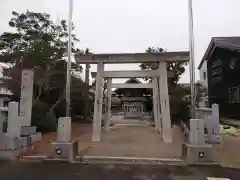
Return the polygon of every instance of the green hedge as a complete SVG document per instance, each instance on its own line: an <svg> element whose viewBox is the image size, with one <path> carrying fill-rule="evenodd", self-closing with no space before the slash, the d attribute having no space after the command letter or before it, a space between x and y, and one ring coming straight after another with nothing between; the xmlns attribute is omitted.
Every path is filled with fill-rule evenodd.
<svg viewBox="0 0 240 180"><path fill-rule="evenodd" d="M49 132L56 131L57 125L57 119L54 113L52 112L48 112L50 108L50 105L42 101L38 100L37 102L34 102L34 105L32 109L32 126L36 126L37 127L37 131L42 132Z"/></svg>

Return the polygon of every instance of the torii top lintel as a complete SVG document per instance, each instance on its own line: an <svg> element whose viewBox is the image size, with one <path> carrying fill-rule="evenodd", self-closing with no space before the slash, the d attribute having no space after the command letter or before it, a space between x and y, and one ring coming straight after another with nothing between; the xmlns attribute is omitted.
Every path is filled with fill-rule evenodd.
<svg viewBox="0 0 240 180"><path fill-rule="evenodd" d="M88 54L90 55L77 54L75 55L75 59L76 63L83 64L96 64L100 62L107 63L134 63L146 63L163 61L166 62L188 62L189 60L189 51L182 51L178 52L171 52L151 53L128 53L108 54Z"/></svg>

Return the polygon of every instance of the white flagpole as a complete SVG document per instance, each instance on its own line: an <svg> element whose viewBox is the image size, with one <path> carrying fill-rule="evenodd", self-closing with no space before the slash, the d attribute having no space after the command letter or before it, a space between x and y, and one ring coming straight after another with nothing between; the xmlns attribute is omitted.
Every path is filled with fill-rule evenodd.
<svg viewBox="0 0 240 180"><path fill-rule="evenodd" d="M189 40L190 58L189 68L190 74L190 78L191 96L191 103L192 109L191 118L195 119L195 108L196 104L195 99L195 68L194 51L194 37L193 20L193 15L192 4L192 0L189 0L188 3L189 22Z"/></svg>
<svg viewBox="0 0 240 180"><path fill-rule="evenodd" d="M73 6L73 0L69 0L69 11L68 28L68 55L67 68L66 85L66 117L70 117L70 108L71 104L70 93L71 75L71 68L72 46L72 22Z"/></svg>

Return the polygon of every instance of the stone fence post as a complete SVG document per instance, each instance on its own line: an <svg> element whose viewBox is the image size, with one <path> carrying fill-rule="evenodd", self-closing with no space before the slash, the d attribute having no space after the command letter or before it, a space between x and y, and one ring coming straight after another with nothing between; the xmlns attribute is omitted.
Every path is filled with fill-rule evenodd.
<svg viewBox="0 0 240 180"><path fill-rule="evenodd" d="M213 120L212 124L213 122L212 126L213 130L213 134L215 134L219 135L220 133L220 120L219 109L219 105L217 104L213 104L212 107L212 114Z"/></svg>
<svg viewBox="0 0 240 180"><path fill-rule="evenodd" d="M10 102L8 108L8 120L7 133L8 137L13 138L20 138L20 134L21 130L20 123L21 125L20 120L18 114L18 102Z"/></svg>
<svg viewBox="0 0 240 180"><path fill-rule="evenodd" d="M200 119L190 119L190 126L189 139L189 143L192 145L201 145L205 144L204 128L204 124L205 124L204 120Z"/></svg>

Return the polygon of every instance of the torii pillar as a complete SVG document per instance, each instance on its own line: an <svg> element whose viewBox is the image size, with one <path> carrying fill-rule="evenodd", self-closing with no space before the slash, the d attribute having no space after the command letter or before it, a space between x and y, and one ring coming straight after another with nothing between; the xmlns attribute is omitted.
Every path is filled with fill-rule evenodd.
<svg viewBox="0 0 240 180"><path fill-rule="evenodd" d="M96 142L100 141L101 130L102 112L103 93L103 88L104 82L102 78L102 74L104 70L104 64L101 62L99 62L97 66L97 70L96 85L95 96L94 111L93 126L92 141Z"/></svg>
<svg viewBox="0 0 240 180"><path fill-rule="evenodd" d="M104 128L107 133L109 130L110 123L111 119L111 104L112 88L112 78L107 78L107 91L106 106L106 117L104 123Z"/></svg>
<svg viewBox="0 0 240 180"><path fill-rule="evenodd" d="M156 132L161 133L162 129L161 131L161 116L160 107L158 86L158 79L157 77L153 77L152 79L153 89L153 106L154 116L154 120L155 128Z"/></svg>
<svg viewBox="0 0 240 180"><path fill-rule="evenodd" d="M171 123L170 110L169 103L168 84L168 80L166 63L161 61L159 65L159 71L160 75L159 80L159 89L161 110L162 122L162 135L163 141L168 143L172 143L172 132Z"/></svg>

